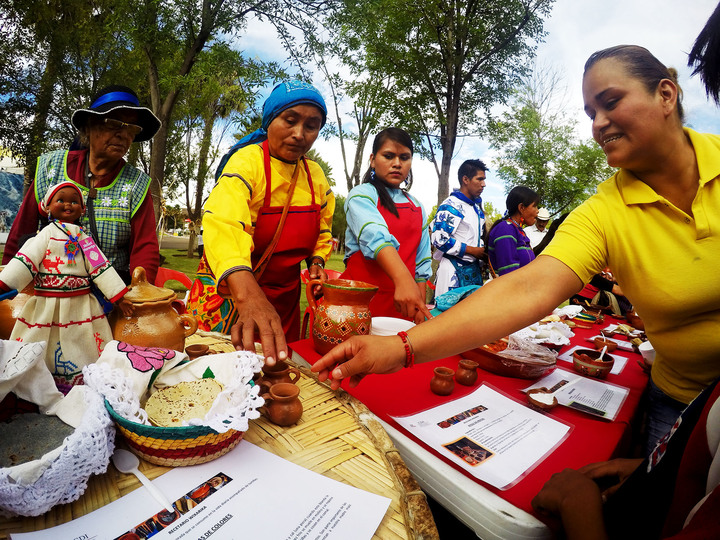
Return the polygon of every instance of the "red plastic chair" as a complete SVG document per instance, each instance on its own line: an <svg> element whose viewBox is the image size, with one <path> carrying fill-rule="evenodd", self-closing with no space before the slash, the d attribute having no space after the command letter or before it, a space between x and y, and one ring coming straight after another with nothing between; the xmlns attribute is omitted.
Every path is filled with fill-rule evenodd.
<svg viewBox="0 0 720 540"><path fill-rule="evenodd" d="M308 305L303 315L301 334L301 339L304 339L308 337L308 329L312 327L313 319L312 309ZM336 279L340 277L341 273L340 271L329 269L324 269L329 279ZM309 272L306 268L301 271L301 279L303 284L306 284L310 281L309 276Z"/></svg>
<svg viewBox="0 0 720 540"><path fill-rule="evenodd" d="M157 273L155 281L155 286L162 287L169 281L177 281L188 289L183 300L179 300L182 304L182 310L184 313L192 283L191 279L185 274L179 271L163 267L159 267Z"/></svg>

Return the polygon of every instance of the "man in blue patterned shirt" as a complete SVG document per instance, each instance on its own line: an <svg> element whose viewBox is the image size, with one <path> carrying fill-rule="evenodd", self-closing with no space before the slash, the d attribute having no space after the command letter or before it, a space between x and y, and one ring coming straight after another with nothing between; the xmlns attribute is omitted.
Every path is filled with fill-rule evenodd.
<svg viewBox="0 0 720 540"><path fill-rule="evenodd" d="M432 225L431 236L432 244L436 249L432 257L440 261L436 276L436 297L452 289L469 285L482 285L482 257L485 253L483 238L485 220L480 195L484 189L487 168L481 160L467 160L458 169L460 189L455 191L439 206Z"/></svg>

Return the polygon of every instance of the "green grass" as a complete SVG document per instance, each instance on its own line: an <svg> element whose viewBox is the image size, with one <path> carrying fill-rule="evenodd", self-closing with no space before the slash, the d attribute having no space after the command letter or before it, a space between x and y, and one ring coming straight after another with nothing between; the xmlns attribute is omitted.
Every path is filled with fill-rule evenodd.
<svg viewBox="0 0 720 540"><path fill-rule="evenodd" d="M166 259L161 266L182 272L188 276L192 282L195 279L199 261L199 258L196 252L193 258L187 258L187 249L161 249L159 254ZM178 292L183 292L188 289L177 281L170 281L164 286Z"/></svg>

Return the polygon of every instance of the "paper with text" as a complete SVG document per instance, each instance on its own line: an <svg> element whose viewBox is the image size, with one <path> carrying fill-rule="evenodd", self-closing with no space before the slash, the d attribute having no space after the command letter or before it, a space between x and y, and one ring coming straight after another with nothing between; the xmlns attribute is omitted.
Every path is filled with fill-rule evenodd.
<svg viewBox="0 0 720 540"><path fill-rule="evenodd" d="M259 538L290 540L371 539L389 506L390 500L322 476L276 456L248 442L244 441L225 456L205 464L175 469L152 481L170 500L174 500L175 514L164 511L146 490L141 488L91 513L60 526L32 533L12 534L12 540L101 540L118 538L189 539L242 539Z"/></svg>
<svg viewBox="0 0 720 540"><path fill-rule="evenodd" d="M555 394L559 404L579 410L609 420L614 420L628 395L630 389L610 384L601 380L583 376L577 373L560 369L556 369L553 373L539 380L523 391L527 391L536 388L544 387L551 391L558 390ZM561 388L570 382L574 383L565 390Z"/></svg>
<svg viewBox="0 0 720 540"><path fill-rule="evenodd" d="M506 489L534 467L566 437L570 430L569 426L535 411L484 385L469 395L411 416L393 417L400 425L477 478L499 489Z"/></svg>

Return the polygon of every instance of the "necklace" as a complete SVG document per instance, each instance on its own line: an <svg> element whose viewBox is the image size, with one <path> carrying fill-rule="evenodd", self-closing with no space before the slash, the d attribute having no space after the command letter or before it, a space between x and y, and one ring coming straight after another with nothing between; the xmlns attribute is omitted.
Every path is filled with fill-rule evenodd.
<svg viewBox="0 0 720 540"><path fill-rule="evenodd" d="M68 237L68 239L64 245L64 250L68 260L68 265L77 265L76 257L80 251L79 240L79 233L74 237L62 221L55 221L63 230Z"/></svg>

